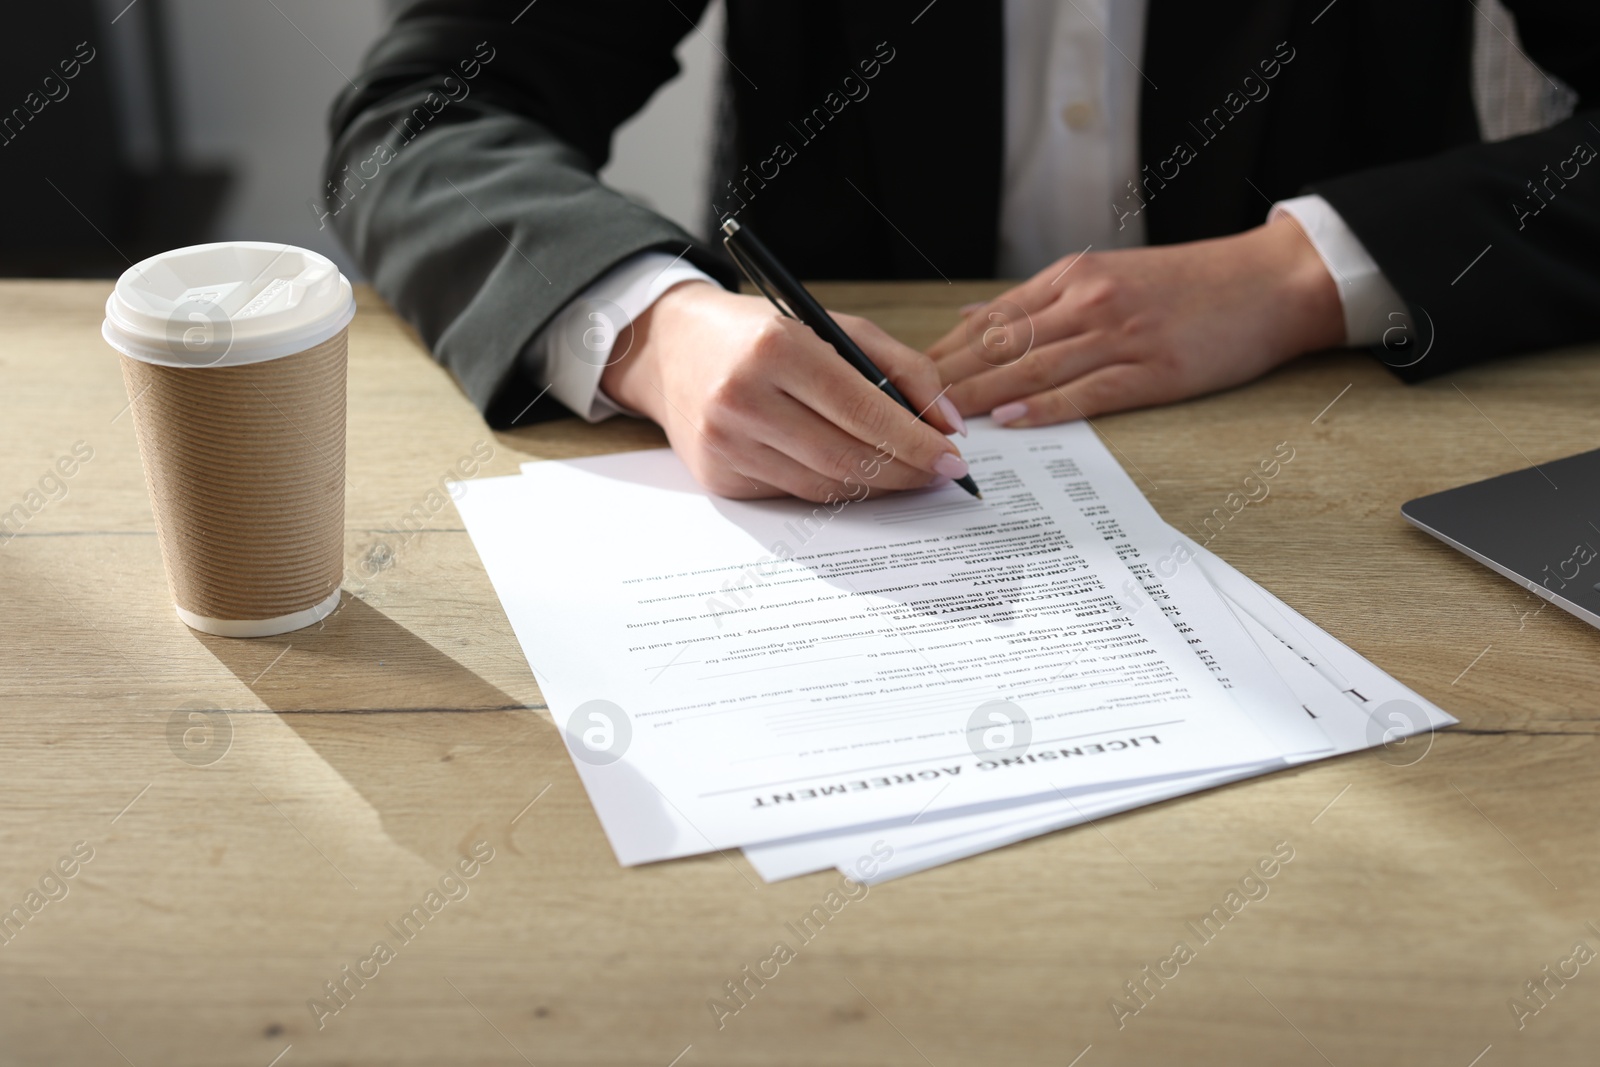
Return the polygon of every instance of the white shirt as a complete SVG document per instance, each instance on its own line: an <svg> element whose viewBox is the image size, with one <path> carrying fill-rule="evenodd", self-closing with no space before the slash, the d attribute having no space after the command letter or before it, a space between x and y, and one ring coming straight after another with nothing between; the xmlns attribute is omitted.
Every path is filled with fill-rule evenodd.
<svg viewBox="0 0 1600 1067"><path fill-rule="evenodd" d="M1146 0L1005 0L1005 142L997 264L1001 277L1027 278L1064 256L1086 250L1136 247L1144 244L1139 147L1139 109ZM540 381L555 398L592 423L623 411L599 390L600 375L609 361L617 327L643 313L664 291L687 279L714 280L683 261L661 253L642 253L620 263L559 313L530 343L530 356L541 361ZM1337 211L1320 196L1301 196L1273 204L1269 218L1285 212L1296 219L1333 277L1341 298L1348 346L1377 344L1390 324L1387 315L1405 305Z"/></svg>

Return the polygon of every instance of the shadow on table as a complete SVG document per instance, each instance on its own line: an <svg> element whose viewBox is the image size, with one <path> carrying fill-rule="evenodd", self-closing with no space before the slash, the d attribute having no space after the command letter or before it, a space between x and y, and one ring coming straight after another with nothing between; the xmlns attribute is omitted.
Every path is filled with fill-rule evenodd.
<svg viewBox="0 0 1600 1067"><path fill-rule="evenodd" d="M378 813L386 832L396 843L436 866L447 866L475 840L487 837L498 846L509 839L509 821L558 774L571 775L554 726L514 698L368 604L346 592L339 609L319 626L274 637L244 641L196 633L196 638L314 752L345 779Z"/></svg>
<svg viewBox="0 0 1600 1067"><path fill-rule="evenodd" d="M196 633L196 638L268 707L277 712L472 711L520 711L524 705L365 602L345 592L338 609L319 625L273 637L243 640Z"/></svg>

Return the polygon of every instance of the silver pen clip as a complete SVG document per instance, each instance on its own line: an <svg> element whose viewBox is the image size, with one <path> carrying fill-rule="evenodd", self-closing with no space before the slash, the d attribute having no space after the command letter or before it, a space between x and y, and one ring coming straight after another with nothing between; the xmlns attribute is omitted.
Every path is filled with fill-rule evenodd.
<svg viewBox="0 0 1600 1067"><path fill-rule="evenodd" d="M720 226L724 234L723 243L730 256L749 280L774 306L783 316L800 321L769 287L763 275L743 254L731 241L731 237L739 231L740 227L736 220L729 218Z"/></svg>

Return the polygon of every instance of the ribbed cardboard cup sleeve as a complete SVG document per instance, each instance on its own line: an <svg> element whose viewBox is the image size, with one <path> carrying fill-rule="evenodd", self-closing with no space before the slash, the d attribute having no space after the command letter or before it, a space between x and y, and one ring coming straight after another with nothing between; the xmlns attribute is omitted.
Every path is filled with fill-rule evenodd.
<svg viewBox="0 0 1600 1067"><path fill-rule="evenodd" d="M281 358L235 366L180 369L121 357L159 539L174 602L180 611L207 620L273 620L308 611L336 596L343 574L347 332L342 330L323 344Z"/></svg>

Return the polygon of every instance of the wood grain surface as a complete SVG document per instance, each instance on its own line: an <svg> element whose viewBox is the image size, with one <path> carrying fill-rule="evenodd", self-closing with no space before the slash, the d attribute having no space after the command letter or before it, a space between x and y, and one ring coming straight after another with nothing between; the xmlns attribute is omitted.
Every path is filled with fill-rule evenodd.
<svg viewBox="0 0 1600 1067"><path fill-rule="evenodd" d="M1377 751L1326 761L1048 836L872 889L847 905L771 979L728 994L839 881L826 874L765 886L736 852L625 870L616 864L458 516L438 488L461 460L485 475L515 472L519 462L662 445L658 429L628 419L492 433L406 329L367 291L351 333L346 602L322 627L253 642L207 637L184 628L170 605L117 359L97 335L109 282L0 283L0 566L0 909L21 905L25 921L0 926L0 1064L631 1064L656 1065L1319 1064L1590 1064L1600 1029L1600 964L1571 963L1576 943L1600 952L1600 790L1596 786L1600 633L1405 525L1397 507L1412 496L1595 447L1600 429L1600 368L1594 350L1541 354L1407 387L1360 354L1306 359L1247 387L1179 406L1095 420L1098 430L1168 521L1191 531L1282 441L1295 449L1267 497L1230 520L1210 547L1463 722L1418 754ZM929 343L992 284L819 285L831 306L868 315L913 344ZM1254 901L1207 943L1189 929L1276 847L1294 852ZM1194 956L1164 983L1146 980L1182 940ZM428 921L406 942L390 926L419 906ZM337 1013L313 1009L331 981L345 984ZM473 878L445 878L478 849Z"/></svg>

